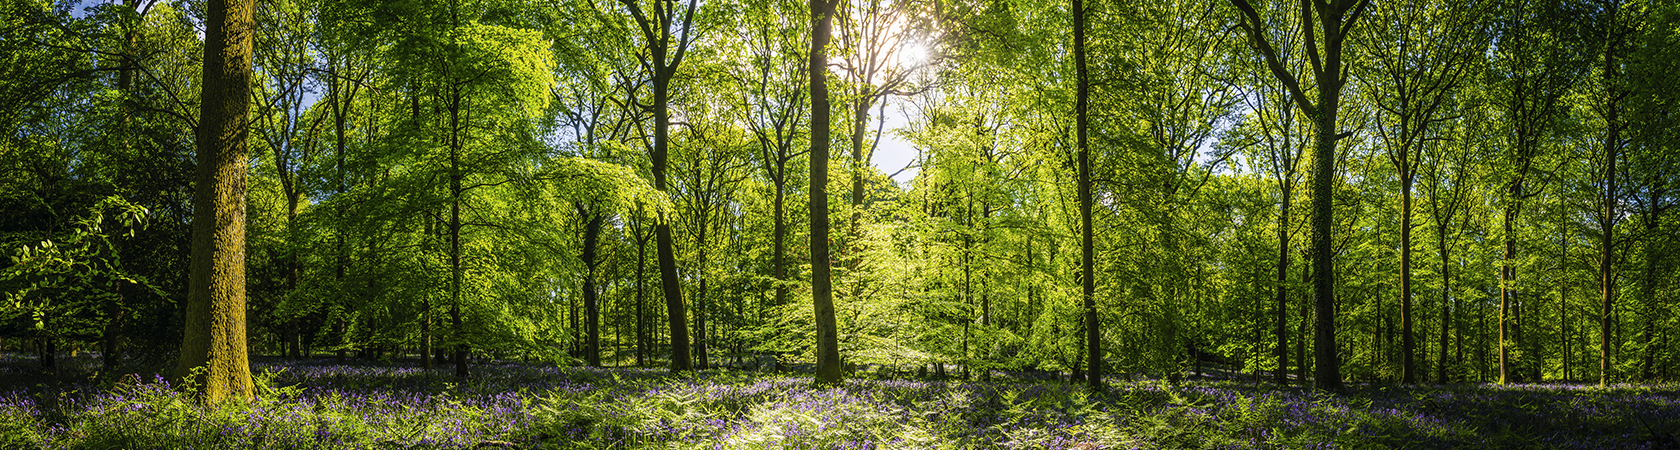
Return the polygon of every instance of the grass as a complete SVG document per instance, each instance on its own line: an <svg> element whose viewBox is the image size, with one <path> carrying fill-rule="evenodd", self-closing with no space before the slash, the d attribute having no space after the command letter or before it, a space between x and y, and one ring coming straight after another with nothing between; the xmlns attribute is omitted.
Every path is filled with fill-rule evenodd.
<svg viewBox="0 0 1680 450"><path fill-rule="evenodd" d="M513 363L474 365L479 376L459 382L447 371L374 363L333 364L327 360L258 360L259 396L255 402L212 408L201 407L156 376L93 376L93 358L65 358L56 377L42 377L28 360L13 356L0 361L0 448L139 448L386 449L496 448L619 449L806 449L1413 448L1680 448L1680 390L1672 386L1621 385L1603 389L1571 385L1357 386L1345 394L1225 381L1115 383L1109 391L1095 394L1061 383L1000 378L986 383L854 378L835 388L814 388L809 377L721 371L672 378L660 370L564 368Z"/></svg>

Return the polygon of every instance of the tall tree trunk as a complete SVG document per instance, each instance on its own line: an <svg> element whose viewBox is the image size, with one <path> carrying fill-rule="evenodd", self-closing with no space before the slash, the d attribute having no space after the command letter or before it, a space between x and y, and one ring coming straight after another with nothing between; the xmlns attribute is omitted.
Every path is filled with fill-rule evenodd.
<svg viewBox="0 0 1680 450"><path fill-rule="evenodd" d="M786 242L787 227L785 215L786 188L783 182L778 181L775 186L773 229L772 273L776 283L773 306L779 308L787 303L787 288L784 284L787 276L786 263ZM785 165L781 165L779 169L785 171Z"/></svg>
<svg viewBox="0 0 1680 450"><path fill-rule="evenodd" d="M1440 246L1440 272L1442 279L1442 285L1440 301L1440 329L1438 345L1436 379L1437 384L1447 384L1447 357L1448 353L1451 307L1450 302L1451 283L1449 261L1449 249L1446 243L1446 234L1444 228L1437 228L1437 241Z"/></svg>
<svg viewBox="0 0 1680 450"><path fill-rule="evenodd" d="M1414 318L1412 308L1412 247L1411 242L1412 220L1412 195L1413 175L1407 160L1411 150L1403 149L1400 158L1402 185L1401 228L1401 284L1400 288L1401 320L1402 384L1415 384L1417 380L1417 368L1414 358L1417 352L1413 327Z"/></svg>
<svg viewBox="0 0 1680 450"><path fill-rule="evenodd" d="M1099 390L1103 388L1102 378L1104 365L1101 344L1100 322L1095 300L1092 176L1088 136L1089 82L1086 55L1085 11L1082 0L1072 0L1073 40L1076 77L1076 146L1078 170L1078 193L1080 205L1081 245L1082 254L1081 267L1082 298L1086 337L1086 351L1090 364L1087 374L1087 387L1092 390Z"/></svg>
<svg viewBox="0 0 1680 450"><path fill-rule="evenodd" d="M455 341L453 357L456 377L463 378L469 376L466 359L468 350L461 308L461 298L464 280L464 269L462 261L461 233L463 226L460 215L462 204L464 200L463 173L461 165L461 154L464 144L461 132L466 124L461 120L460 113L463 106L463 94L458 86L451 86L448 107L451 133L449 145L449 181L450 207L448 228L449 234L451 277L450 290L451 300L449 313Z"/></svg>
<svg viewBox="0 0 1680 450"><path fill-rule="evenodd" d="M131 107L135 60L130 56L133 51L139 23L145 11L141 10L137 0L125 0L125 5L138 13L136 17L124 23L122 30L122 42L119 50L121 58L117 89L122 101L119 111L120 117L118 127L119 138L127 156L132 149L133 135L130 118L133 112ZM113 372L119 360L120 342L126 311L123 304L126 299L123 293L126 286L123 281L118 281L115 287L116 294L106 306L107 323L103 332L102 371ZM112 247L113 252L120 252L121 241Z"/></svg>
<svg viewBox="0 0 1680 450"><path fill-rule="evenodd" d="M689 337L686 322L687 312L682 295L671 227L667 221L661 220L655 226L655 239L662 289L666 303L672 350L671 372L687 372L693 368L689 351ZM652 156L652 168L656 189L663 194L667 192L667 163L669 143L668 129L670 124L669 99L669 86L675 67L668 67L666 73L657 74L654 78L655 146ZM660 62L665 60L665 51L656 48L655 56Z"/></svg>
<svg viewBox="0 0 1680 450"><path fill-rule="evenodd" d="M435 351L433 344L432 317L432 295L421 295L421 304L422 316L420 322L421 328L420 347L419 352L423 369L429 370L434 367ZM443 233L437 219L428 216L426 220L428 239L442 238Z"/></svg>
<svg viewBox="0 0 1680 450"><path fill-rule="evenodd" d="M330 96L334 113L336 172L336 194L341 197L347 190L346 167L346 114L348 98L344 99L336 59L330 59L328 70ZM345 206L341 205L334 209L336 231L334 243L334 280L340 287L344 283L348 254L346 248ZM327 318L333 322L331 339L339 341L335 346L335 357L338 363L344 363L345 355L342 340L346 330L344 319L348 314L346 310L349 303L343 289L339 289L336 301L338 315ZM412 112L416 118L419 114L418 96L414 96Z"/></svg>
<svg viewBox="0 0 1680 450"><path fill-rule="evenodd" d="M1510 345L1507 341L1507 336L1514 293L1511 286L1515 275L1515 237L1513 231L1513 224L1517 211L1516 205L1507 205L1502 215L1503 219L1502 227L1505 236L1500 273L1500 298L1498 324L1498 383L1504 386L1511 378L1511 363L1509 359L1509 349ZM1512 186L1512 202L1520 201L1522 190L1520 181Z"/></svg>
<svg viewBox="0 0 1680 450"><path fill-rule="evenodd" d="M1655 260L1658 256L1658 252L1654 246L1647 245L1645 249L1641 282L1641 298L1646 310L1643 319L1643 357L1641 363L1641 380L1649 382L1654 377L1653 367L1657 349L1653 346L1654 323L1661 312L1656 306L1661 304L1655 300L1656 293ZM1657 226L1656 215L1655 211L1647 210L1643 216L1646 230L1651 230ZM1653 189L1652 196L1657 195Z"/></svg>
<svg viewBox="0 0 1680 450"><path fill-rule="evenodd" d="M1312 234L1315 314L1314 385L1325 390L1340 391L1342 387L1338 349L1336 342L1334 297L1335 279L1333 260L1334 252L1332 234L1334 229L1333 210L1334 177L1336 169L1337 111L1342 80L1334 76L1319 80L1319 109L1315 138ZM1332 38L1326 45L1326 73L1341 74L1341 61L1340 40Z"/></svg>
<svg viewBox="0 0 1680 450"><path fill-rule="evenodd" d="M1275 297L1276 344L1275 351L1277 367L1274 373L1274 382L1281 385L1288 383L1289 360L1287 322L1287 290L1290 251L1289 244L1289 209L1291 205L1292 186L1286 182L1281 189L1281 202L1278 228L1279 250L1277 266L1277 279Z"/></svg>
<svg viewBox="0 0 1680 450"><path fill-rule="evenodd" d="M636 356L637 366L641 367L647 364L650 341L647 328L647 319L645 305L645 289L646 249L647 244L645 232L640 226L645 217L642 206L638 203L637 214L638 227L635 238L637 246L637 263L635 285L637 323L636 330L637 351Z"/></svg>
<svg viewBox="0 0 1680 450"><path fill-rule="evenodd" d="M605 215L592 212L585 212L585 220L582 256L586 269L583 284L583 296L584 300L586 337L584 351L586 364L593 367L601 367L600 348L600 311L596 281L599 276L598 271L599 264L597 247ZM588 208L579 208L581 212Z"/></svg>
<svg viewBox="0 0 1680 450"><path fill-rule="evenodd" d="M245 286L245 199L248 152L247 148L254 4L253 0L209 0L206 11L200 122L197 132L197 171L193 210L193 256L190 261L189 291L180 357L172 378L199 387L202 400L209 404L228 399L251 400L254 393L247 354Z"/></svg>
<svg viewBox="0 0 1680 450"><path fill-rule="evenodd" d="M710 206L704 206L700 208L700 216L698 234L695 242L697 257L695 266L698 273L698 286L693 297L695 330L694 348L695 368L704 370L709 368L708 330L706 317L707 311L706 297L707 293L707 242L710 218Z"/></svg>
<svg viewBox="0 0 1680 450"><path fill-rule="evenodd" d="M1599 221L1601 230L1599 273L1601 295L1600 374L1599 384L1602 388L1609 382L1611 366L1609 331L1612 323L1612 311L1615 294L1615 274L1613 270L1617 195L1616 188L1617 155L1620 144L1619 101L1620 94L1616 86L1616 42L1620 36L1612 30L1607 38L1604 60L1603 76L1607 89L1607 101L1604 109L1607 132L1604 143L1606 169L1604 174L1605 188L1602 200L1603 213ZM1615 29L1619 2L1613 2L1609 7L1611 27Z"/></svg>
<svg viewBox="0 0 1680 450"><path fill-rule="evenodd" d="M835 384L840 382L842 375L838 345L838 335L832 294L830 245L829 238L830 230L827 194L831 110L827 82L827 46L831 39L835 0L810 0L809 6L812 23L812 38L808 68L812 106L811 131L809 208L811 260L812 268L812 291L816 333L816 383L821 384Z"/></svg>

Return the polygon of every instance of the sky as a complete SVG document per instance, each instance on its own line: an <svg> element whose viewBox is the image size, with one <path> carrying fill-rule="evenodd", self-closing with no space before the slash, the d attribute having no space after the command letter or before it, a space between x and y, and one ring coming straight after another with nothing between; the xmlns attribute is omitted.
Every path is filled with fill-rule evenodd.
<svg viewBox="0 0 1680 450"><path fill-rule="evenodd" d="M891 99L886 111L884 129L881 135L881 141L877 147L872 159L871 164L883 172L890 175L914 161L918 155L918 150L899 136L896 130L907 126L906 115L902 108L904 104L903 99ZM902 186L907 186L919 171L918 168L912 167L898 174L893 180Z"/></svg>

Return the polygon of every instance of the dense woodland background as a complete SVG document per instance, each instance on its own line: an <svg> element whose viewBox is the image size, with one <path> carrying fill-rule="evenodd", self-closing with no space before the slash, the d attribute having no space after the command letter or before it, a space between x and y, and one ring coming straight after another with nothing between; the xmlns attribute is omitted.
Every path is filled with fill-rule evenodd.
<svg viewBox="0 0 1680 450"><path fill-rule="evenodd" d="M1161 1L1068 3L1031 0L847 0L835 4L825 92L808 89L813 5L783 0L277 0L256 2L246 218L246 339L253 354L450 362L465 376L470 357L522 358L568 364L698 367L810 363L818 357L810 222L813 202L831 227L821 290L831 292L842 361L985 379L992 370L1048 370L1079 377L1095 364L1114 376L1174 377L1215 364L1279 382L1305 382L1326 353L1350 381L1674 381L1676 365L1680 164L1680 4L1656 0ZM97 350L109 366L175 358L187 302L204 8L199 1L130 0L76 4L5 0L0 5L0 227L1 349L35 354L50 368L55 354ZM867 162L892 133L919 151L908 184ZM1324 104L1302 92L1340 92L1335 136L1317 132ZM1313 258L1309 226L1324 216L1333 260ZM813 99L834 115L827 128L811 133ZM826 170L811 171L812 134L824 142ZM811 173L827 175L827 191L812 202ZM1329 143L1333 165L1313 157L1315 141ZM1334 263L1329 279L1314 278L1313 261ZM885 116L903 109L905 127L886 127ZM1094 310L1099 348L1084 340ZM1082 277L1082 248L1093 250L1089 277ZM1326 282L1334 296L1314 298L1314 282ZM1312 213L1315 199L1334 214Z"/></svg>

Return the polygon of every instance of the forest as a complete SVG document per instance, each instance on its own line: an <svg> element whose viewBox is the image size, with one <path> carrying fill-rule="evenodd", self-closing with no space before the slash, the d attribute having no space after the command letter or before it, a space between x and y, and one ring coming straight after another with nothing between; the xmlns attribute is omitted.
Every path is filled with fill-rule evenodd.
<svg viewBox="0 0 1680 450"><path fill-rule="evenodd" d="M663 448L1273 448L1317 445L1666 448L1680 431L1680 314L1680 88L1680 3L1664 0L808 0L0 0L0 353L0 447L264 447L308 441L306 448Z"/></svg>

